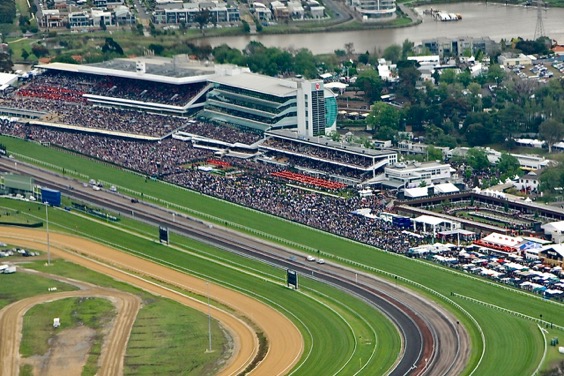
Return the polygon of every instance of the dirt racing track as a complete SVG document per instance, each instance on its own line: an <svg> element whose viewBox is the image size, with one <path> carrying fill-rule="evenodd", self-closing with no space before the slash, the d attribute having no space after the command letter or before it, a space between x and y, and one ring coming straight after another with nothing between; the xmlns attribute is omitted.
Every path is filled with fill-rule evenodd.
<svg viewBox="0 0 564 376"><path fill-rule="evenodd" d="M281 375L287 373L299 360L303 351L303 339L297 327L286 317L274 309L243 294L222 287L191 276L82 238L51 232L50 237L50 250L53 257L62 258L138 287L152 293L166 297L206 313L209 311L212 317L221 323L233 338L234 347L232 356L219 374L224 375L231 375L239 373L247 367L257 355L258 347L258 338L255 330L241 317L252 318L253 323L267 338L269 349L266 355L253 371L252 375ZM131 327L117 319L115 332L120 332L125 341L116 339L118 348L112 348L113 356L106 354L109 345L103 349L101 357L104 363L98 374L113 375L121 373L125 351ZM25 247L47 251L45 231L0 227L0 241ZM213 300L231 308L234 312L228 312L195 299L153 281L162 282L172 286L204 296L210 295ZM2 374L17 374L5 371L4 366L19 359L18 346L11 342L11 346L0 346L0 362L3 366ZM17 330L8 334L2 321L0 336L0 345L10 340L19 343L21 332ZM10 313L7 325L15 327L29 306L23 300L14 304L22 304L18 314ZM74 291L79 296L97 296L106 297L104 291L93 290L91 295L85 291ZM30 298L34 305L44 301L53 300L54 295L43 295L39 297Z"/></svg>
<svg viewBox="0 0 564 376"><path fill-rule="evenodd" d="M141 303L139 298L134 295L111 289L94 287L82 290L40 295L18 301L0 310L0 360L2 364L2 375L16 375L19 371L20 360L19 351L24 313L35 305L60 299L75 297L95 297L108 299L113 302L117 310L117 316L109 333L104 340L104 345L100 361L101 367L98 375L109 376L123 374L123 362L128 339ZM52 374L54 370L47 370L46 374Z"/></svg>

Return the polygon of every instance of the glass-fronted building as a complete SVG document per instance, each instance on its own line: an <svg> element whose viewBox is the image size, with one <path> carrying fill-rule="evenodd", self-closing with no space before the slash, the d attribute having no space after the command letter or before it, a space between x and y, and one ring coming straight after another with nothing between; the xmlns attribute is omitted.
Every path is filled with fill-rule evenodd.
<svg viewBox="0 0 564 376"><path fill-rule="evenodd" d="M208 92L205 106L200 115L211 121L222 122L258 130L262 132L272 129L285 129L296 128L305 135L322 135L326 133L328 119L334 130L337 110L336 103L333 93L324 89L322 81L310 81L299 78L291 79L283 79L251 73L248 69L238 67L219 67L217 75L210 78L208 82L212 85L212 89Z"/></svg>

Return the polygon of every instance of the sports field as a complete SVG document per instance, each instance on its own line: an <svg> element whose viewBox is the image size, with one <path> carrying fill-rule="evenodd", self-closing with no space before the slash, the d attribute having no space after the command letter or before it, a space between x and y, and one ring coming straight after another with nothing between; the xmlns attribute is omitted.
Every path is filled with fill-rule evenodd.
<svg viewBox="0 0 564 376"><path fill-rule="evenodd" d="M29 156L51 164L51 168L60 171L64 168L67 174L74 170L83 177L106 181L119 186L121 190L137 194L147 200L154 199L162 205L169 205L176 210L204 217L209 221L214 221L273 240L308 251L319 250L323 257L333 262L354 263L365 270L381 275L387 272L401 277L400 281L428 295L453 310L464 324L470 329L473 341L473 352L467 373L505 375L532 374L543 360L545 343L538 324L548 331L546 338L557 336L563 332L550 327L550 323L564 326L563 306L542 300L538 297L432 264L387 253L353 242L269 216L155 181L147 180L143 177L116 169L110 166L84 159L72 159L72 166L67 155L37 145L3 137L2 142L12 151L24 151Z"/></svg>

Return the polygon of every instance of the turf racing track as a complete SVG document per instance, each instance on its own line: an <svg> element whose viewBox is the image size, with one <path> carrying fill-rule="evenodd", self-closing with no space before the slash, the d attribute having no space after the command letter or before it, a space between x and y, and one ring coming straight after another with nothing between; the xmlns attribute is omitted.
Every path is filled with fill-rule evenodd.
<svg viewBox="0 0 564 376"><path fill-rule="evenodd" d="M215 226L178 214L173 222L170 211L155 206L139 203L134 207L136 219L155 224L165 224L173 231L226 250L257 258L282 267L290 267L301 273L332 284L371 303L389 317L399 329L403 343L402 351L394 368L389 373L393 375L441 375L460 374L468 361L470 341L467 333L452 315L433 302L414 294L408 290L387 281L340 266L329 263L321 266L309 264L303 261L303 255L289 249ZM93 196L91 189L85 188L78 182L19 163L18 170L34 176L39 183L44 182L50 187L61 190L65 194L119 212L123 215L131 215L132 206L128 198L107 192L99 191ZM0 160L6 170L13 168L11 161Z"/></svg>

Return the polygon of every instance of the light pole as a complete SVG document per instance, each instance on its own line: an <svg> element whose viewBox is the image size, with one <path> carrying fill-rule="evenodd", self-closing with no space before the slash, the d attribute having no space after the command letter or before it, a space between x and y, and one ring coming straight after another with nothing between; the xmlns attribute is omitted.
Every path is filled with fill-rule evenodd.
<svg viewBox="0 0 564 376"><path fill-rule="evenodd" d="M208 290L208 337L209 343L208 352L212 352L212 345L211 326L211 315L210 296L210 291L209 282L206 282Z"/></svg>
<svg viewBox="0 0 564 376"><path fill-rule="evenodd" d="M48 261L48 265L50 265L51 264L50 249L49 227L48 207L49 203L46 201L43 203L45 204L46 224L46 229L47 245Z"/></svg>

